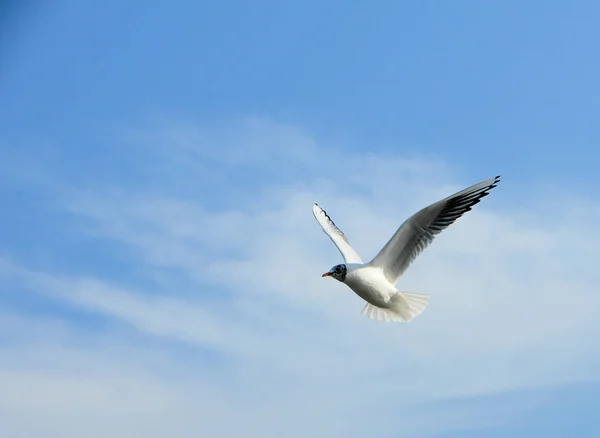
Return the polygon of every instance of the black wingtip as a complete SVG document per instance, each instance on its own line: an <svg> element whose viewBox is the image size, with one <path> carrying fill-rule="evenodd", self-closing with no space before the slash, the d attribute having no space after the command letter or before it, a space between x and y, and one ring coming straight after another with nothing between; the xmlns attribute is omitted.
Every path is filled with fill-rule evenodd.
<svg viewBox="0 0 600 438"><path fill-rule="evenodd" d="M494 177L494 181L489 185L489 189L493 189L493 188L497 187L497 185L500 181L500 175L496 175L498 176Z"/></svg>

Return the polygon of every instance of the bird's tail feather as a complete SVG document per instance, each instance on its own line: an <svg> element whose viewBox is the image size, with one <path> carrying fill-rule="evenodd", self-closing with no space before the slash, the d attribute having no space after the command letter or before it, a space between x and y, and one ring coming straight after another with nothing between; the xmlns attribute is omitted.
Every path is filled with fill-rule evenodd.
<svg viewBox="0 0 600 438"><path fill-rule="evenodd" d="M394 322L409 322L423 312L429 303L429 295L416 293L402 292L399 291L392 296L389 308L383 308L367 303L361 313L369 318L379 321Z"/></svg>

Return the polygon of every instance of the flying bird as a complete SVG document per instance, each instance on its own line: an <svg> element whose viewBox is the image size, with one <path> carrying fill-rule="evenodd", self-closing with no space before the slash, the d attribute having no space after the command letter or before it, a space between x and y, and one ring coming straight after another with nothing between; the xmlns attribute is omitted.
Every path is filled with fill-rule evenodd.
<svg viewBox="0 0 600 438"><path fill-rule="evenodd" d="M409 322L422 313L429 304L429 295L398 291L395 286L399 279L415 259L434 239L440 233L475 205L495 187L500 180L500 175L474 185L420 210L405 221L381 250L369 263L364 263L342 231L338 228L325 211L316 203L313 207L313 214L323 230L330 238L343 256L345 263L336 265L321 277L331 277L345 284L367 303L361 313L372 319L380 321Z"/></svg>

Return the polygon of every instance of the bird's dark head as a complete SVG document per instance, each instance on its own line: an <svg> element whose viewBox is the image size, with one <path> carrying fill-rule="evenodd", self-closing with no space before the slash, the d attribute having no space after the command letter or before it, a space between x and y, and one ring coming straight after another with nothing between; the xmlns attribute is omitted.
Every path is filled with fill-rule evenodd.
<svg viewBox="0 0 600 438"><path fill-rule="evenodd" d="M334 266L330 271L323 274L322 277L328 277L330 276L337 280L341 282L344 282L346 277L347 272L347 268L345 264L341 264Z"/></svg>

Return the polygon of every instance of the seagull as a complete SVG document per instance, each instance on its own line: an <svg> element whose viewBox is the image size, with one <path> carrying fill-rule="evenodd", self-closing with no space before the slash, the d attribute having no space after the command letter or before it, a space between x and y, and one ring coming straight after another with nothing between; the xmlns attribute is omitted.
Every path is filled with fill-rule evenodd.
<svg viewBox="0 0 600 438"><path fill-rule="evenodd" d="M429 295L417 293L403 292L396 289L395 285L414 260L434 239L439 234L486 196L500 182L500 175L467 188L420 210L405 221L381 250L369 263L364 263L345 235L318 204L313 204L313 214L323 230L337 247L344 259L345 263L336 265L321 277L331 277L345 284L367 303L361 313L374 320L392 322L409 322L422 313L429 304Z"/></svg>

